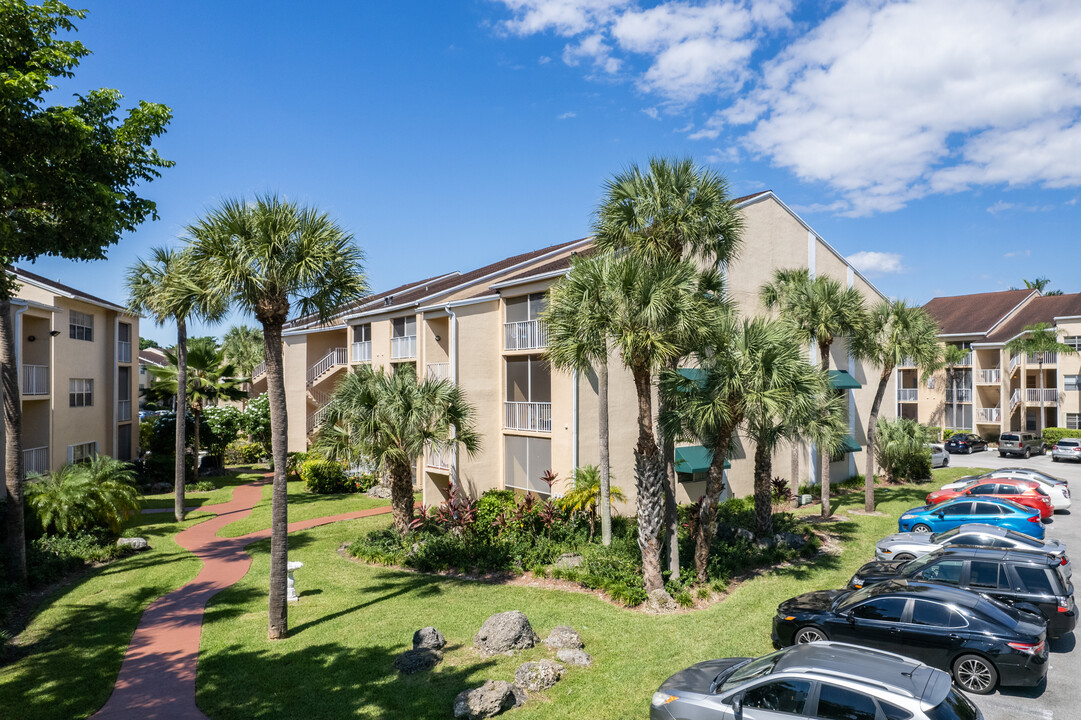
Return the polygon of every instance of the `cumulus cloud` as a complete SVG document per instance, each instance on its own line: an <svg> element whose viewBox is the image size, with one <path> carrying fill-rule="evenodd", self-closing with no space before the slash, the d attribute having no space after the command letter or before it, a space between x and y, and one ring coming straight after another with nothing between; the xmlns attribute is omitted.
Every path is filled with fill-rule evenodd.
<svg viewBox="0 0 1081 720"><path fill-rule="evenodd" d="M576 112L572 111L567 111L557 116L557 119L561 120L572 119L576 117Z"/></svg>
<svg viewBox="0 0 1081 720"><path fill-rule="evenodd" d="M888 274L903 273L905 269L902 264L902 256L895 253L868 251L861 251L850 255L847 259L850 264L862 273L869 276Z"/></svg>

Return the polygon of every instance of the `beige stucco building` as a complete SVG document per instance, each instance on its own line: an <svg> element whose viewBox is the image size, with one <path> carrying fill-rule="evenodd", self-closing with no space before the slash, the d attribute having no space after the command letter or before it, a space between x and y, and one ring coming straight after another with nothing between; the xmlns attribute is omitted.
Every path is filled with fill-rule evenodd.
<svg viewBox="0 0 1081 720"><path fill-rule="evenodd" d="M391 369L404 363L413 364L420 375L450 379L462 388L476 409L483 447L475 457L432 448L418 464L415 476L428 504L445 498L451 478L474 496L490 488L514 488L547 494L549 488L538 479L551 468L560 477L551 491L558 495L566 489L575 467L598 462L596 378L591 374L574 374L551 370L541 357L548 342L543 324L538 322L548 288L568 271L571 257L592 247L590 237L511 257L467 273L454 272L404 285L342 309L332 322L322 326L309 317L292 321L284 332L284 363L289 420L289 451L304 450L322 417L322 410L337 380L359 364ZM725 271L730 294L744 314L760 313L758 290L778 268L804 267L859 289L871 303L883 296L771 191L737 200L746 221L741 255ZM848 478L860 468L866 436L863 422L870 408L879 372L853 361L843 338L833 345L831 362L839 390L848 394L852 449L830 467L833 479ZM633 447L636 440L636 400L629 373L614 356L610 364L610 443L614 479L633 504ZM676 451L680 474L679 502L692 502L702 495L708 454L686 446ZM742 496L752 490L753 449L743 440L726 475L732 492ZM777 475L791 479L791 450L779 448L774 468ZM800 448L800 481L816 480L809 448ZM265 391L265 377L256 372L254 393ZM896 394L891 380L887 398ZM882 414L892 417L892 404Z"/></svg>
<svg viewBox="0 0 1081 720"><path fill-rule="evenodd" d="M138 317L129 314L124 307L18 268L12 272L21 286L11 304L21 391L23 464L25 473L43 473L99 452L124 460L134 460L138 446L137 395Z"/></svg>
<svg viewBox="0 0 1081 720"><path fill-rule="evenodd" d="M924 307L940 324L942 343L957 345L968 351L960 365L956 366L952 384L945 369L922 381L919 371L910 365L898 369L897 414L931 425L973 432L993 441L1008 430L1041 430L1045 427L1081 428L1081 353L1044 353L1042 357L1013 353L1004 347L1010 340L1025 336L1025 328L1040 322L1050 324L1061 342L1081 351L1081 294L1041 296L1037 290L1023 289L931 299Z"/></svg>

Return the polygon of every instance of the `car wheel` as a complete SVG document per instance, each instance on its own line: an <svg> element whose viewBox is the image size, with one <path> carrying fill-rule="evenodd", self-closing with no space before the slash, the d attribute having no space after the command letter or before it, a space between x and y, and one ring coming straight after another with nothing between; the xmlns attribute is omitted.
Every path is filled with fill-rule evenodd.
<svg viewBox="0 0 1081 720"><path fill-rule="evenodd" d="M966 454L967 454L971 455L973 452L973 448L972 446L968 446L966 449Z"/></svg>
<svg viewBox="0 0 1081 720"><path fill-rule="evenodd" d="M1000 452L999 454L1001 458L1005 458L1007 455L1008 454L1004 452Z"/></svg>
<svg viewBox="0 0 1081 720"><path fill-rule="evenodd" d="M1052 462L1058 462L1059 460L1060 459L1056 456L1052 456Z"/></svg>
<svg viewBox="0 0 1081 720"><path fill-rule="evenodd" d="M806 626L797 631L794 637L795 644L805 644L814 642L825 641L829 639L825 631L815 626Z"/></svg>
<svg viewBox="0 0 1081 720"><path fill-rule="evenodd" d="M1026 448L1024 452L1024 458L1028 460L1031 456L1031 452L1030 448Z"/></svg>
<svg viewBox="0 0 1081 720"><path fill-rule="evenodd" d="M921 533L931 533L931 527L923 523L918 523L912 527L912 532Z"/></svg>
<svg viewBox="0 0 1081 720"><path fill-rule="evenodd" d="M947 456L943 458L942 468L943 467L944 468L949 466L949 457Z"/></svg>
<svg viewBox="0 0 1081 720"><path fill-rule="evenodd" d="M901 553L894 556L892 560L899 561L910 561L916 558L914 555L909 553Z"/></svg>
<svg viewBox="0 0 1081 720"><path fill-rule="evenodd" d="M964 655L957 659L953 666L953 674L955 682L965 690L974 694L987 694L993 691L998 681L998 674L993 664L982 657L975 655Z"/></svg>

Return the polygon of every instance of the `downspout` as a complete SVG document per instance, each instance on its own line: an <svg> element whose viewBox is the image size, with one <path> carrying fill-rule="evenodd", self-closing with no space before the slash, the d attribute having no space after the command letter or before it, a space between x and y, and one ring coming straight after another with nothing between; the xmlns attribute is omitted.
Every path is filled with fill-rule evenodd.
<svg viewBox="0 0 1081 720"><path fill-rule="evenodd" d="M458 375L458 361L457 352L458 336L457 319L452 307L448 304L444 307L448 315L449 345L449 375L452 383L457 387L459 382ZM457 486L458 482L459 450L458 446L454 443L453 460L450 476L451 481ZM456 435L455 427L451 427L449 436L453 439Z"/></svg>
<svg viewBox="0 0 1081 720"><path fill-rule="evenodd" d="M572 472L576 472L579 465L579 374L576 369L572 375L572 381L573 385L572 392Z"/></svg>
<svg viewBox="0 0 1081 720"><path fill-rule="evenodd" d="M119 378L118 372L119 354L119 340L118 336L119 318L117 314L114 318L113 349L113 409L111 425L112 443L112 457L116 459L118 450L118 422L119 414L118 410L119 398L119 390L118 386ZM198 475L198 467L199 459L196 457L196 475Z"/></svg>

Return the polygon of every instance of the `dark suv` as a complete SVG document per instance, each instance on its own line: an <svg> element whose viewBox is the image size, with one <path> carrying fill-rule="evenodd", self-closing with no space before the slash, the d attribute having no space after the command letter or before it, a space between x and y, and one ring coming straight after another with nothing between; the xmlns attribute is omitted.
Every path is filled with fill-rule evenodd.
<svg viewBox="0 0 1081 720"><path fill-rule="evenodd" d="M1023 610L1040 614L1047 622L1047 635L1054 639L1073 631L1077 617L1073 587L1065 573L1060 557L1039 551L968 547L947 547L911 561L878 561L865 564L850 580L848 588L857 589L886 580L899 578L951 585L984 594Z"/></svg>

